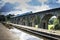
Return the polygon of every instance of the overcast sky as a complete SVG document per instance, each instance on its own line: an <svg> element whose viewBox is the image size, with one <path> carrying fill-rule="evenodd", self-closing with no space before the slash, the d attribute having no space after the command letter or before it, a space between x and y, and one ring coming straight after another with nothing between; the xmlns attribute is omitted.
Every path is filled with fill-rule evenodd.
<svg viewBox="0 0 60 40"><path fill-rule="evenodd" d="M0 12L4 14L21 14L25 12L29 12L30 11L35 12L47 10L55 8L59 8L60 6L60 0L0 0Z"/></svg>

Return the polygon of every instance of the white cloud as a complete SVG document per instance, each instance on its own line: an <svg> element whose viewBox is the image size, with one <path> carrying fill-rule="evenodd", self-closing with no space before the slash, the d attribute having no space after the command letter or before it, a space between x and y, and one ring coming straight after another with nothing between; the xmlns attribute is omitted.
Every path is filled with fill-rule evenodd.
<svg viewBox="0 0 60 40"><path fill-rule="evenodd" d="M43 3L47 1L48 0L38 0Z"/></svg>
<svg viewBox="0 0 60 40"><path fill-rule="evenodd" d="M22 14L22 12L20 11L12 11L10 12L6 15L11 14L15 14L13 15Z"/></svg>
<svg viewBox="0 0 60 40"><path fill-rule="evenodd" d="M0 10L1 8L2 7L6 4L2 1L0 1Z"/></svg>
<svg viewBox="0 0 60 40"><path fill-rule="evenodd" d="M33 12L37 12L46 10L50 9L48 5L43 5L41 6L35 6Z"/></svg>
<svg viewBox="0 0 60 40"><path fill-rule="evenodd" d="M58 0L57 3L60 3L60 0Z"/></svg>
<svg viewBox="0 0 60 40"><path fill-rule="evenodd" d="M7 15L10 14L14 14L15 15L19 14L23 14L29 11L22 11L24 12L20 11L10 11L12 12L8 12Z"/></svg>
<svg viewBox="0 0 60 40"><path fill-rule="evenodd" d="M21 9L23 11L14 11L7 13L10 14L16 14L14 15L25 13L23 12L31 11L36 12L45 10L50 9L49 6L44 4L45 5L39 6L32 6L27 4L27 2L32 1L30 0L2 0L6 3L7 2L12 3L12 4L16 2L20 4L18 7L14 7L17 9ZM40 2L43 1L41 2L46 2L48 0L39 0Z"/></svg>
<svg viewBox="0 0 60 40"><path fill-rule="evenodd" d="M28 2L31 0L2 0L5 2L13 3L17 2L21 3Z"/></svg>
<svg viewBox="0 0 60 40"><path fill-rule="evenodd" d="M49 6L44 4L45 5L39 6L32 6L25 4L24 5L20 5L20 6L16 8L21 8L23 13L25 11L26 12L27 11L31 11L35 12L42 11L50 9Z"/></svg>
<svg viewBox="0 0 60 40"><path fill-rule="evenodd" d="M17 2L17 3L21 4L17 7L15 8L17 9L21 9L22 11L26 11L28 7L27 1L28 2L32 0L2 0L6 3L7 2L12 3L12 4Z"/></svg>

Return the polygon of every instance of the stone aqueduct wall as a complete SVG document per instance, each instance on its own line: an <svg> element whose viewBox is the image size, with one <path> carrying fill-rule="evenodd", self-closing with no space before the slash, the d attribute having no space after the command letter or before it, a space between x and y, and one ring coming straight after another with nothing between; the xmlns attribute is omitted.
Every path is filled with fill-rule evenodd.
<svg viewBox="0 0 60 40"><path fill-rule="evenodd" d="M41 12L39 12L31 14L20 16L13 18L11 20L12 23L23 25L35 27L33 26L37 25L41 28L47 29L48 28L47 25L48 27L48 22L51 17L53 16L57 16L59 20L60 23L60 9L56 9L54 10L49 10Z"/></svg>

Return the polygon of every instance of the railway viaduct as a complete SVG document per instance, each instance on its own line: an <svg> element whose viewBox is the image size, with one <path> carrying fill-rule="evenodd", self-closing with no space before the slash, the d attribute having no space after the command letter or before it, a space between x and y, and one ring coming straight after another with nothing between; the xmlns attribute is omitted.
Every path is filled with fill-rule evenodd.
<svg viewBox="0 0 60 40"><path fill-rule="evenodd" d="M38 24L40 28L42 28L47 29L48 27L48 23L49 19L53 16L56 16L59 20L59 24L60 22L60 8L54 8L56 9L52 9L44 11L34 13L30 13L21 15L14 18L12 18L11 22L24 25L30 26L28 25L33 26L37 24ZM38 16L38 20L37 18ZM39 20L39 18L40 18L40 19ZM37 19L37 20L36 21L36 19Z"/></svg>
<svg viewBox="0 0 60 40"><path fill-rule="evenodd" d="M59 25L60 23L60 8L56 8L56 9L49 10L41 12L37 12L40 13L41 20L41 24L40 24L42 28L46 29L45 28L47 29L48 27L47 28L48 24L49 19L53 16L56 16L59 20Z"/></svg>

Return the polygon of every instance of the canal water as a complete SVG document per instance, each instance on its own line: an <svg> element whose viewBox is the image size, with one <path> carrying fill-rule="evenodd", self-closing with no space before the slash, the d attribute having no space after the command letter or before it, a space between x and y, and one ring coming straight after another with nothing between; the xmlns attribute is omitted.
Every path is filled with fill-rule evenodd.
<svg viewBox="0 0 60 40"><path fill-rule="evenodd" d="M21 40L42 40L44 39L40 38L37 37L24 32L15 28L9 30L14 34Z"/></svg>

